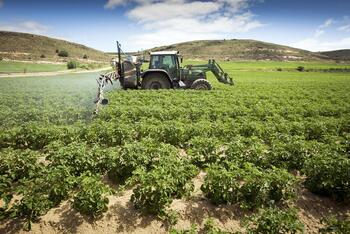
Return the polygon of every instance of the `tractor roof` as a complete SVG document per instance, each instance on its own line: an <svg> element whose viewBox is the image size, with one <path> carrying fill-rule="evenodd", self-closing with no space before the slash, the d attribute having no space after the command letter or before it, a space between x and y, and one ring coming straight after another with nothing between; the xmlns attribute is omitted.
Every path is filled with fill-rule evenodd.
<svg viewBox="0 0 350 234"><path fill-rule="evenodd" d="M156 52L152 52L149 54L154 55L174 55L179 54L179 51L158 51Z"/></svg>

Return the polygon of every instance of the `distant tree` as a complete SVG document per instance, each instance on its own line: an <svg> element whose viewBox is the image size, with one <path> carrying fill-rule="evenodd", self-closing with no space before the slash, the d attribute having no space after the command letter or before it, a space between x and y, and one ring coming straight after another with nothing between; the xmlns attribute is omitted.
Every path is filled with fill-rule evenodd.
<svg viewBox="0 0 350 234"><path fill-rule="evenodd" d="M296 70L300 72L301 72L305 71L305 67L301 66L298 66Z"/></svg>
<svg viewBox="0 0 350 234"><path fill-rule="evenodd" d="M67 64L67 68L70 69L76 69L79 65L80 64L76 61L69 61Z"/></svg>
<svg viewBox="0 0 350 234"><path fill-rule="evenodd" d="M55 52L57 55L59 52L59 50L57 48Z"/></svg>
<svg viewBox="0 0 350 234"><path fill-rule="evenodd" d="M88 56L85 54L84 53L83 59L88 59Z"/></svg>
<svg viewBox="0 0 350 234"><path fill-rule="evenodd" d="M45 58L47 57L43 54L39 57L41 58Z"/></svg>
<svg viewBox="0 0 350 234"><path fill-rule="evenodd" d="M67 51L63 50L61 51L59 51L58 56L63 57L68 57L69 55L69 53Z"/></svg>

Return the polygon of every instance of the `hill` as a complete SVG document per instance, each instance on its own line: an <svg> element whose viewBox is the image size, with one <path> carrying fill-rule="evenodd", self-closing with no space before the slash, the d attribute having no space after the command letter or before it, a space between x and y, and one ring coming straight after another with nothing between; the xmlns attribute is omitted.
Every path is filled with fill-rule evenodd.
<svg viewBox="0 0 350 234"><path fill-rule="evenodd" d="M14 59L19 60L34 60L67 61L65 60L74 59L83 60L85 54L89 60L102 61L106 62L110 60L110 56L103 52L78 44L62 40L50 38L49 37L23 33L0 31L0 58ZM69 55L67 58L60 57L56 52L59 51L67 51Z"/></svg>
<svg viewBox="0 0 350 234"><path fill-rule="evenodd" d="M323 54L310 52L310 51L303 50L281 45L252 40L243 40L234 39L230 40L205 40L188 42L153 48L148 51L178 50L185 58L194 59L205 59L212 58L220 60L272 60L279 61L290 60L295 61L301 60L305 61L318 60L329 60L328 56Z"/></svg>
<svg viewBox="0 0 350 234"><path fill-rule="evenodd" d="M327 56L332 59L337 60L342 60L349 61L350 59L350 49L347 49L343 50L337 50L333 51L319 52L322 54Z"/></svg>

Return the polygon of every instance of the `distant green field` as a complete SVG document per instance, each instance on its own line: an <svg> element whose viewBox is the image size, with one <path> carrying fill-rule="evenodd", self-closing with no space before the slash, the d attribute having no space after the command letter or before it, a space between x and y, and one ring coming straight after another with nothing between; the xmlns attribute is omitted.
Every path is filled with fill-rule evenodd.
<svg viewBox="0 0 350 234"><path fill-rule="evenodd" d="M0 73L20 73L41 72L51 72L55 71L66 70L67 68L66 64L49 64L29 63L24 62L4 61L0 61Z"/></svg>
<svg viewBox="0 0 350 234"><path fill-rule="evenodd" d="M219 61L219 64L229 70L277 70L278 68L285 69L288 71L295 69L300 66L302 66L306 69L350 69L350 64L345 64L326 62L321 62L289 61L284 62L282 61ZM184 61L184 64L205 64L207 61L192 61Z"/></svg>

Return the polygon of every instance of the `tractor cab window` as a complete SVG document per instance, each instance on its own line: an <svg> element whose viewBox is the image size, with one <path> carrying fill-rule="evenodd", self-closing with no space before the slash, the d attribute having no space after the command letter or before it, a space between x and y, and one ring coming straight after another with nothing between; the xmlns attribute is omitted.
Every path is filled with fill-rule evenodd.
<svg viewBox="0 0 350 234"><path fill-rule="evenodd" d="M152 56L151 62L150 65L150 69L158 69L160 65L160 56Z"/></svg>
<svg viewBox="0 0 350 234"><path fill-rule="evenodd" d="M163 56L163 62L162 60L163 69L170 70L170 69L174 69L176 66L174 58L175 57L170 55L167 55Z"/></svg>

